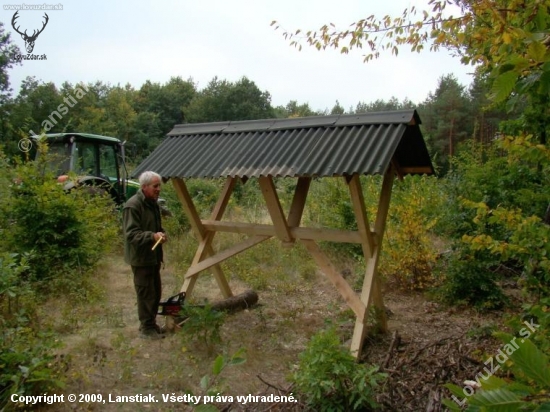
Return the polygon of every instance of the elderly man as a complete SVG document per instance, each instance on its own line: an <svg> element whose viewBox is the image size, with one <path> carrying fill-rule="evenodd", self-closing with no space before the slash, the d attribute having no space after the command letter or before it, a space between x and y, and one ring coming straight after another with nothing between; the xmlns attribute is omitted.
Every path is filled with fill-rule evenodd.
<svg viewBox="0 0 550 412"><path fill-rule="evenodd" d="M161 285L160 268L163 261L163 255L162 244L168 240L162 227L160 209L157 203L161 188L161 176L151 170L140 174L139 181L141 189L125 203L123 211L123 225L125 245L125 261L131 266L134 277L134 284L137 296L137 306L140 325L140 337L154 339L160 339L164 337L161 327L155 322L161 296Z"/></svg>

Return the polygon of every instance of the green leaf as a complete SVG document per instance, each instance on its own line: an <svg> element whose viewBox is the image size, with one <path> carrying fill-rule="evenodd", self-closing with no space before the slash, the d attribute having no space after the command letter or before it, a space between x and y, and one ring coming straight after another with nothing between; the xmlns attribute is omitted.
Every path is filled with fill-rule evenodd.
<svg viewBox="0 0 550 412"><path fill-rule="evenodd" d="M534 345L532 341L526 338L523 342L518 342L519 348L509 356L514 363L514 369L518 369L531 379L533 379L537 385L548 387L550 386L550 366L548 357Z"/></svg>
<svg viewBox="0 0 550 412"><path fill-rule="evenodd" d="M545 94L549 94L550 92L550 71L544 71L540 77L539 87L538 92L543 95Z"/></svg>
<svg viewBox="0 0 550 412"><path fill-rule="evenodd" d="M515 68L515 64L504 64L500 66L498 71L500 75L501 74L502 74L512 70Z"/></svg>
<svg viewBox="0 0 550 412"><path fill-rule="evenodd" d="M487 380L481 379L480 382L483 389L487 391L501 388L507 385L507 382L502 379L497 377L493 375L491 375Z"/></svg>
<svg viewBox="0 0 550 412"><path fill-rule="evenodd" d="M201 389L206 390L208 390L207 389L209 385L209 377L210 376L206 375L201 379L200 384Z"/></svg>
<svg viewBox="0 0 550 412"><path fill-rule="evenodd" d="M542 404L536 409L532 412L550 412L550 402L545 402L547 403Z"/></svg>
<svg viewBox="0 0 550 412"><path fill-rule="evenodd" d="M229 363L231 365L237 365L242 364L246 362L246 358L240 357L233 357Z"/></svg>
<svg viewBox="0 0 550 412"><path fill-rule="evenodd" d="M525 403L512 392L506 389L499 389L488 391L482 390L471 396L468 400L471 405L487 407L490 411L507 412L515 412L520 410L520 406Z"/></svg>
<svg viewBox="0 0 550 412"><path fill-rule="evenodd" d="M450 383L443 385L448 389L449 389L451 393L460 399L464 398L465 396L462 388L456 385Z"/></svg>
<svg viewBox="0 0 550 412"><path fill-rule="evenodd" d="M448 399L443 399L442 402L450 411L455 412L460 412L462 409L457 403L452 401Z"/></svg>
<svg viewBox="0 0 550 412"><path fill-rule="evenodd" d="M546 52L546 48L544 44L543 43L538 41L533 41L529 46L527 52L528 56L532 59L538 62L542 62L544 60Z"/></svg>
<svg viewBox="0 0 550 412"><path fill-rule="evenodd" d="M496 102L501 102L505 100L511 93L515 85L518 78L518 74L514 71L507 71L497 77L493 83L492 92L491 98Z"/></svg>
<svg viewBox="0 0 550 412"><path fill-rule="evenodd" d="M222 355L218 355L213 364L213 374L215 375L219 375L221 372L224 366L224 359Z"/></svg>

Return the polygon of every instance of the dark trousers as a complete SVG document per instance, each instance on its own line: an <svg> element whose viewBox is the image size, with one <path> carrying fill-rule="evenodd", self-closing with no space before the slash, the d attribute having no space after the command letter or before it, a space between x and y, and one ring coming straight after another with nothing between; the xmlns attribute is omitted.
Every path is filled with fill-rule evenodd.
<svg viewBox="0 0 550 412"><path fill-rule="evenodd" d="M154 266L132 266L132 271L134 275L134 284L137 296L137 302L138 316L140 323L140 330L144 331L149 330L154 330L156 327L156 316L158 312L159 304L161 297L161 288L160 265Z"/></svg>

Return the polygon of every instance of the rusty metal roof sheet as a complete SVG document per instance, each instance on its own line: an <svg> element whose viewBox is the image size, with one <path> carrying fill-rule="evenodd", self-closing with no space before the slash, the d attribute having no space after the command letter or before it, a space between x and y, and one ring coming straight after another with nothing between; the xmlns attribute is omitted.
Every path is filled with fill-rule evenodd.
<svg viewBox="0 0 550 412"><path fill-rule="evenodd" d="M155 171L165 178L179 177L183 178L252 177L266 176L281 177L316 176L320 177L359 174L384 174L392 160L401 174L434 174L431 161L419 127L420 118L414 109L373 113L282 119L273 119L176 125L163 141L131 174L135 177L147 170Z"/></svg>

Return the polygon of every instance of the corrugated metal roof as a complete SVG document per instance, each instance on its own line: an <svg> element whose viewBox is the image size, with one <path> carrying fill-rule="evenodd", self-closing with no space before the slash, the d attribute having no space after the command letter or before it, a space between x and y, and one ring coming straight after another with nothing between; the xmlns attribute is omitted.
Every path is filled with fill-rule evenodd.
<svg viewBox="0 0 550 412"><path fill-rule="evenodd" d="M352 115L325 116L287 119L275 119L176 125L163 141L131 174L135 177L147 170L153 170L165 178L179 177L183 178L252 177L266 176L281 177L316 176L320 177L359 174L384 174L393 158L403 174L434 173L426 146L419 128L420 119L415 110L404 110Z"/></svg>

